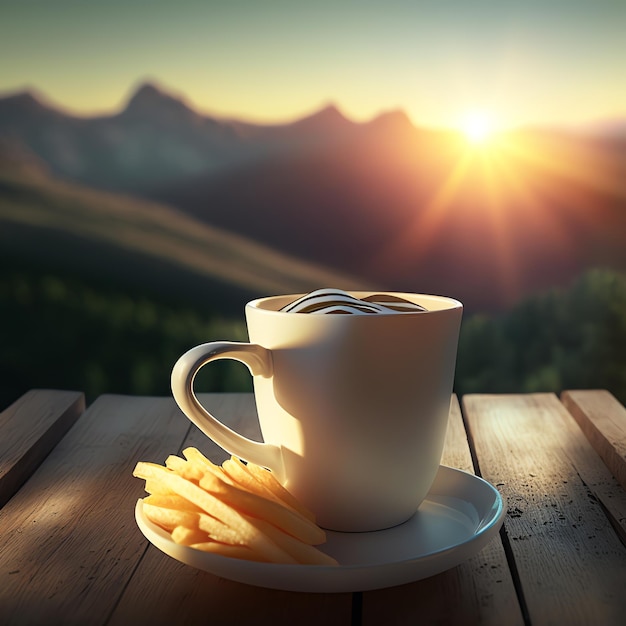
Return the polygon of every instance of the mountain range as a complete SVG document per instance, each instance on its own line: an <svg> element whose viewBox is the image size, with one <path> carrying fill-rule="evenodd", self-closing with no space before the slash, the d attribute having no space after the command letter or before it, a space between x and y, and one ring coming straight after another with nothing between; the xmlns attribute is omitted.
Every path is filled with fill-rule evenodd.
<svg viewBox="0 0 626 626"><path fill-rule="evenodd" d="M46 105L41 97L30 91L20 92L0 99L0 137L23 144L45 161L53 175L77 182L102 188L137 191L150 188L155 182L166 183L190 175L222 172L237 165L262 159L270 155L283 154L333 140L351 131L357 126L342 115L336 107L330 106L303 119L284 125L264 126L233 120L223 120L198 114L182 101L147 83L137 89L121 112L105 116L78 118Z"/></svg>
<svg viewBox="0 0 626 626"><path fill-rule="evenodd" d="M391 111L364 123L352 122L332 105L302 119L283 124L264 125L201 115L181 99L150 83L139 87L119 113L82 119L49 106L29 91L0 98L0 166L29 173L27 178L54 180L159 205L201 226L239 235L294 259L324 267L378 289L427 291L459 297L472 311L503 309L536 290L566 285L588 267L603 266L626 270L626 136L617 120L588 133L532 129L511 131L490 148L471 149L457 133L416 127L402 111Z"/></svg>

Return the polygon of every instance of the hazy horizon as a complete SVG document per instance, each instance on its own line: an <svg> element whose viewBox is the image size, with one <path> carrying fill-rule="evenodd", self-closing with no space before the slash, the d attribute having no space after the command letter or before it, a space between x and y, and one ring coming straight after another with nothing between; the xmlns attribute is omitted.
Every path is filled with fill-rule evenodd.
<svg viewBox="0 0 626 626"><path fill-rule="evenodd" d="M298 115L276 120L259 120L232 114L217 114L209 108L202 109L191 102L185 93L171 89L166 83L149 77L134 81L127 90L126 96L119 104L112 108L89 112L73 110L54 100L44 91L35 85L26 85L14 89L0 90L0 100L28 93L34 96L42 105L68 116L80 119L91 119L114 116L124 111L131 100L140 89L148 85L156 88L164 95L180 101L191 110L202 116L225 122L232 121L261 126L276 126L288 124L307 118L329 108L334 108L349 121L358 124L366 124L384 115L398 112L406 115L412 125L425 130L463 132L461 124L427 124L413 117L401 106L374 112L370 118L359 119L350 115L338 101L329 100L307 110ZM626 125L626 108L624 111L610 116L595 118L572 123L551 122L520 124L504 128L495 128L495 132L504 134L519 130L536 129L552 129L577 132L613 124Z"/></svg>
<svg viewBox="0 0 626 626"><path fill-rule="evenodd" d="M574 126L623 117L626 112L626 40L626 3L608 0L590 3L580 0L518 3L483 0L471 3L392 0L384 5L344 0L307 5L274 1L236 3L186 0L175 5L155 0L151 2L89 4L68 0L51 3L35 0L0 8L0 54L11 61L0 70L0 92L7 93L35 87L55 107L77 116L91 116L121 109L133 88L147 80L164 86L169 93L183 94L190 107L205 115L269 124L298 119L333 102L352 121L367 121L388 110L402 109L419 126L458 128L472 111L484 111L496 127L561 125Z"/></svg>

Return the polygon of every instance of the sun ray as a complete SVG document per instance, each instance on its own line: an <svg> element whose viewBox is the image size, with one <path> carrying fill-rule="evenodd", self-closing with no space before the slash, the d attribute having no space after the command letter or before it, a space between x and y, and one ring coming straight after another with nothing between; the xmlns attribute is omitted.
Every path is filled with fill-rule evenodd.
<svg viewBox="0 0 626 626"><path fill-rule="evenodd" d="M537 229L550 229L549 235L556 246L560 245L564 255L567 248L573 256L577 252L571 249L569 233L576 229L583 230L600 217L598 211L610 211L609 205L595 203L595 211L589 211L589 194L610 194L617 197L625 195L626 185L616 189L615 180L608 186L602 174L599 175L593 171L598 167L598 161L586 162L583 154L577 154L561 149L554 151L544 144L540 147L515 138L506 143L507 159L516 170L509 175L509 184L515 184L518 191L523 183L527 194L532 194L539 204L535 211L527 211L526 221L534 219L534 224ZM530 199L526 196L527 206Z"/></svg>
<svg viewBox="0 0 626 626"><path fill-rule="evenodd" d="M375 264L384 266L390 263L398 263L414 252L417 245L420 258L426 258L430 249L436 240L436 236L443 227L448 211L454 200L459 188L464 183L471 160L470 156L466 151L454 164L444 181L434 192L431 198L423 207L415 211L413 219L404 226L402 233L398 238L394 238L387 246L376 254L374 260Z"/></svg>
<svg viewBox="0 0 626 626"><path fill-rule="evenodd" d="M498 231L497 252L500 263L508 259L509 266L508 280L517 273L517 280L509 284L510 294L523 295L528 287L526 277L539 271L548 284L550 276L567 266L578 271L581 261L580 252L574 245L576 230L585 229L594 218L589 211L589 205L580 197L580 193L561 181L556 184L551 174L546 177L545 169L526 168L510 144L490 156L488 161L495 169L494 203L488 218L494 222L502 219ZM545 187L546 179L552 184ZM535 253L535 249L540 252L539 257Z"/></svg>
<svg viewBox="0 0 626 626"><path fill-rule="evenodd" d="M413 211L408 210L403 224L380 252L372 257L377 267L406 267L408 276L414 268L421 278L428 280L429 270L416 265L433 262L453 271L478 273L486 288L497 290L503 301L511 305L527 294L533 280L543 280L545 284L565 269L577 272L586 252L573 245L593 220L602 219L602 213L613 214L610 223L615 223L616 199L626 196L626 185L617 181L625 180L613 171L598 173L598 154L588 151L588 145L560 138L541 139L528 132L508 132L478 146L452 137L447 145L447 170L438 165L419 172L437 183L424 203L423 188L415 191ZM444 153L433 153L433 163L440 163ZM438 268L434 267L433 280L437 275ZM617 195L615 187L621 185Z"/></svg>
<svg viewBox="0 0 626 626"><path fill-rule="evenodd" d="M519 275L519 267L515 253L514 238L514 226L508 218L505 206L506 193L502 183L502 174L506 167L502 162L498 154L493 152L483 156L480 162L482 172L482 182L484 187L486 204L485 209L488 213L487 227L491 228L492 238L496 251L497 272L500 277L499 286L506 301L514 300L520 290Z"/></svg>
<svg viewBox="0 0 626 626"><path fill-rule="evenodd" d="M610 164L606 163L602 151L590 151L587 141L584 149L574 140L556 136L552 138L534 136L530 133L523 134L517 133L509 136L505 144L505 148L511 157L515 157L530 167L550 173L601 192L606 192L626 198L626 185L616 185L616 181L620 181L626 179L626 167L622 173L614 171Z"/></svg>

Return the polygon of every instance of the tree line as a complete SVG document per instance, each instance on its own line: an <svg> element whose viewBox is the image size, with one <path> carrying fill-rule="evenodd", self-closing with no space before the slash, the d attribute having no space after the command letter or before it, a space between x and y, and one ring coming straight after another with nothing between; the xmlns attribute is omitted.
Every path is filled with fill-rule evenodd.
<svg viewBox="0 0 626 626"><path fill-rule="evenodd" d="M170 395L170 370L179 355L194 345L215 339L248 340L243 317L234 319L213 310L159 300L153 295L137 294L44 271L6 267L0 271L0 409L5 407L30 388L54 388L82 390L90 402L102 393ZM604 388L612 392L623 404L626 400L626 274L610 270L596 269L586 273L569 287L532 296L508 312L496 316L474 315L464 318L461 330L455 382L456 393L503 393L549 391L578 388ZM221 361L201 370L197 380L198 391L252 391L251 379L244 365L230 361Z"/></svg>
<svg viewBox="0 0 626 626"><path fill-rule="evenodd" d="M491 392L496 393L546 391L559 392L566 389L601 388L610 390L622 403L626 403L626 274L610 270L596 269L587 272L566 289L555 289L530 297L505 314L495 317L475 315L463 322L459 346L456 382L458 394Z"/></svg>

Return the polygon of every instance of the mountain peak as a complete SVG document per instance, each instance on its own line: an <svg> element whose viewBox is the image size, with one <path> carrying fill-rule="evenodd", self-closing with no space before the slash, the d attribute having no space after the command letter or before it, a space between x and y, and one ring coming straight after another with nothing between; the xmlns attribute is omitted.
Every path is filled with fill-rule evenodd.
<svg viewBox="0 0 626 626"><path fill-rule="evenodd" d="M316 113L313 115L316 116L331 119L339 119L344 120L348 119L344 115L340 110L337 105L333 103L330 103L323 107Z"/></svg>
<svg viewBox="0 0 626 626"><path fill-rule="evenodd" d="M404 110L400 109L396 109L383 112L370 121L370 125L374 127L383 129L387 131L391 130L404 131L411 129L414 129L414 125Z"/></svg>
<svg viewBox="0 0 626 626"><path fill-rule="evenodd" d="M291 126L316 132L325 131L337 131L352 126L353 122L348 119L344 115L335 104L331 103L312 114L294 122Z"/></svg>
<svg viewBox="0 0 626 626"><path fill-rule="evenodd" d="M132 115L137 114L144 115L148 114L154 115L172 117L173 115L184 116L196 115L194 111L188 107L182 98L167 93L155 84L151 82L147 82L140 85L129 100L126 107L123 112L124 115Z"/></svg>
<svg viewBox="0 0 626 626"><path fill-rule="evenodd" d="M148 82L144 82L137 87L134 93L131 98L131 101L138 99L162 97L164 95L164 91L157 86L156 83Z"/></svg>
<svg viewBox="0 0 626 626"><path fill-rule="evenodd" d="M0 98L0 102L4 103L4 107L14 107L23 110L36 110L46 108L42 101L42 99L35 90L26 89L21 91L8 94Z"/></svg>
<svg viewBox="0 0 626 626"><path fill-rule="evenodd" d="M308 119L318 119L326 122L343 123L349 121L335 103L330 103L311 115L310 115Z"/></svg>

